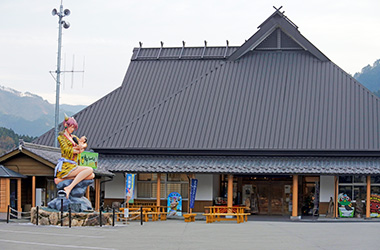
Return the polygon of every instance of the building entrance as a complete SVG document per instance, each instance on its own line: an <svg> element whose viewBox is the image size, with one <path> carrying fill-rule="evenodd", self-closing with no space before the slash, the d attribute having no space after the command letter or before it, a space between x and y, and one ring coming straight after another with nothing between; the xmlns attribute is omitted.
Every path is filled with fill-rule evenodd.
<svg viewBox="0 0 380 250"><path fill-rule="evenodd" d="M287 210L285 206L287 202L285 201L284 192L284 186L276 183L277 184L259 184L258 186L259 208L259 214L278 215L282 215L286 214L286 210Z"/></svg>
<svg viewBox="0 0 380 250"><path fill-rule="evenodd" d="M18 208L18 199L17 192L18 194L17 180L15 179L11 179L10 182L10 207L15 210L19 209ZM11 217L12 218L16 218L12 212Z"/></svg>
<svg viewBox="0 0 380 250"><path fill-rule="evenodd" d="M276 177L243 177L242 179L243 189L248 185L253 187L254 193L250 196L253 201L257 201L256 211L250 211L253 213L261 215L291 215L291 204L292 184L292 180L290 176L278 176ZM255 209L254 203L251 209ZM246 191L243 190L243 195Z"/></svg>

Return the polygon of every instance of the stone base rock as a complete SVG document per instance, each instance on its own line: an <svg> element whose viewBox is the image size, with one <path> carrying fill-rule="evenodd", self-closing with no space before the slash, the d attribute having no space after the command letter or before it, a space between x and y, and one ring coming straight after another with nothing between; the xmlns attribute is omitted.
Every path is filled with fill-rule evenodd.
<svg viewBox="0 0 380 250"><path fill-rule="evenodd" d="M69 206L71 206L72 212L78 212L89 211L93 210L91 203L86 197L84 197L87 187L93 183L93 180L83 180L76 185L72 190L68 200L66 197L62 198L59 197L54 199L47 204L49 208L61 211L61 200L63 200L63 211L67 212L69 210ZM73 180L69 179L58 183L57 188L59 190L63 190L66 186L70 185Z"/></svg>
<svg viewBox="0 0 380 250"><path fill-rule="evenodd" d="M88 213L82 212L84 213L71 213L71 226L96 226L100 225L99 222L99 212L94 212ZM38 224L41 225L61 225L61 211L54 211L51 209L44 207L39 207ZM102 213L102 225L112 225L112 213ZM36 224L37 218L37 210L34 206L31 210L31 223ZM63 216L63 221L62 226L69 226L69 213L64 211Z"/></svg>

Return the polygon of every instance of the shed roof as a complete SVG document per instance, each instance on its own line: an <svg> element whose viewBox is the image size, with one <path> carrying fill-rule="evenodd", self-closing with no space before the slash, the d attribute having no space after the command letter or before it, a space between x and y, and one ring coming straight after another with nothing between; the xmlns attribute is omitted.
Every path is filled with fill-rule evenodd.
<svg viewBox="0 0 380 250"><path fill-rule="evenodd" d="M240 47L225 46L188 48L184 46L176 48L135 48L122 86L75 115L79 125L78 135L87 135L89 146L99 152L110 150L160 150L185 151L189 150L210 151L226 150L235 151L282 151L337 152L360 151L380 154L380 99L327 58L299 32L298 27L277 10L260 27L257 32ZM54 145L53 129L37 139L36 144Z"/></svg>
<svg viewBox="0 0 380 250"><path fill-rule="evenodd" d="M26 176L16 172L7 168L2 165L0 165L0 178L27 178Z"/></svg>

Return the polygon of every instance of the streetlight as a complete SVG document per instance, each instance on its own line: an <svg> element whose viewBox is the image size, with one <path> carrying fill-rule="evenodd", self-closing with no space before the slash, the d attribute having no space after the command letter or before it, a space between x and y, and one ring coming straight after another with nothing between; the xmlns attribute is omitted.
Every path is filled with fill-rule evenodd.
<svg viewBox="0 0 380 250"><path fill-rule="evenodd" d="M61 0L61 3L59 13L55 7L52 11L53 16L57 15L59 17L58 26L59 24L58 39L58 51L57 60L56 81L56 94L55 115L55 127L54 142L54 146L57 147L58 128L59 126L59 105L60 85L61 63L61 57L62 35L62 27L66 29L70 28L70 23L63 20L62 21L63 17L68 16L71 14L70 10L68 9L63 10L63 6L62 1L64 0Z"/></svg>

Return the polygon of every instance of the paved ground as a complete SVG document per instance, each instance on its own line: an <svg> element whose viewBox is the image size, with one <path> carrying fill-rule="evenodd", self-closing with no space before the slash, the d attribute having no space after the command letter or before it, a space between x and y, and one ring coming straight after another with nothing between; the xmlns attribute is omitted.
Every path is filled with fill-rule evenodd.
<svg viewBox="0 0 380 250"><path fill-rule="evenodd" d="M27 223L10 223L0 222L0 250L31 249L94 249L104 250L119 249L230 249L273 249L277 250L284 249L353 249L357 250L380 249L379 237L380 231L380 223L367 221L355 222L311 222L296 222L280 220L276 221L250 221L239 224L235 222L219 222L208 224L204 221L198 221L191 223L186 223L181 220L170 220L162 222L148 222L141 226L138 221L127 224L118 224L114 227L78 227L74 228L51 226L37 226Z"/></svg>

